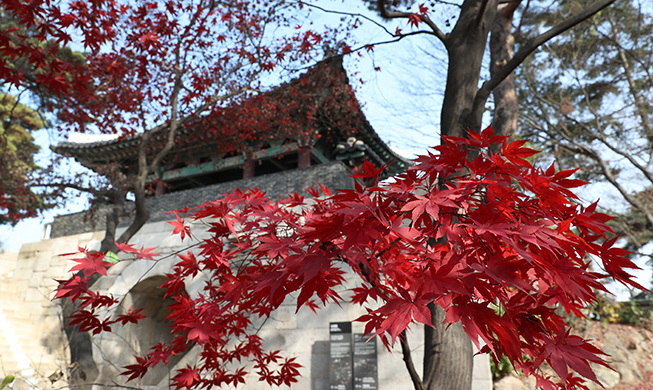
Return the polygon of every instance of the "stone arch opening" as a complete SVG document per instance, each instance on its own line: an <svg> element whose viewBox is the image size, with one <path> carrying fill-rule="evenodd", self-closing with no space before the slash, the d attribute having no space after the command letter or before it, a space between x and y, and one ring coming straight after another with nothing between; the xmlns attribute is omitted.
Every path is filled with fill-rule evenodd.
<svg viewBox="0 0 653 390"><path fill-rule="evenodd" d="M160 343L168 343L174 339L171 327L173 321L166 319L170 313L169 306L176 302L170 297L164 298L165 290L159 287L168 279L164 276L155 276L144 280L135 285L125 296L122 302L122 307L117 314L121 314L133 305L134 309L143 309L140 313L146 317L140 320L137 325L131 324L125 336L136 355L142 355L150 352L151 348ZM170 357L167 365L160 363L148 372L142 379L142 384L154 386L169 376L173 376L172 368L183 358L183 354Z"/></svg>

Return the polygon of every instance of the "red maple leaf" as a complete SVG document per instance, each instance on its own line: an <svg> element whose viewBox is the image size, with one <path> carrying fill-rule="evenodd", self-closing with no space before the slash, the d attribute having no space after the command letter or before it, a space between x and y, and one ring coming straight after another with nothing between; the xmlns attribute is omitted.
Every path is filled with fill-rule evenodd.
<svg viewBox="0 0 653 390"><path fill-rule="evenodd" d="M69 271L70 272L82 271L85 277L90 276L97 272L98 273L105 276L107 275L107 269L113 265L112 263L104 261L104 254L94 251L86 251L86 257L74 259L70 259L78 263L78 264L72 267Z"/></svg>
<svg viewBox="0 0 653 390"><path fill-rule="evenodd" d="M182 240L184 240L186 236L187 236L191 237L190 230L190 226L185 223L184 220L179 217L179 215L175 214L176 220L177 221L168 221L168 223L174 226L173 234L180 234Z"/></svg>
<svg viewBox="0 0 653 390"><path fill-rule="evenodd" d="M135 356L137 363L132 365L128 365L124 367L125 371L120 374L121 375L129 376L127 380L129 381L143 377L147 373L149 368L148 365L148 359L143 357Z"/></svg>
<svg viewBox="0 0 653 390"><path fill-rule="evenodd" d="M87 283L89 279L88 277L84 278L80 277L80 275L74 275L72 278L64 281L60 280L55 280L60 284L56 291L55 295L53 299L64 298L69 297L73 301L77 300L81 294L86 293L88 290Z"/></svg>
<svg viewBox="0 0 653 390"><path fill-rule="evenodd" d="M176 390L184 387L190 389L194 387L200 380L199 372L198 372L197 368L187 365L187 367L179 370L177 374L173 378L173 380L176 385Z"/></svg>
<svg viewBox="0 0 653 390"><path fill-rule="evenodd" d="M159 254L153 252L151 252L157 248L148 248L140 247L142 248L135 253L136 258L140 260L141 259L151 260L155 257L159 256Z"/></svg>
<svg viewBox="0 0 653 390"><path fill-rule="evenodd" d="M418 27L421 22L422 22L421 15L416 13L412 14L411 14L408 19L408 24L414 27Z"/></svg>
<svg viewBox="0 0 653 390"><path fill-rule="evenodd" d="M117 317L115 321L123 323L122 324L122 325L126 325L128 323L132 323L137 324L140 319L147 318L143 315L139 313L143 310L143 308L135 310L133 310L133 304L128 310L126 314L122 314Z"/></svg>
<svg viewBox="0 0 653 390"><path fill-rule="evenodd" d="M115 242L115 244L121 252L128 253L136 253L137 251L137 249L131 245L130 245L126 243L121 243Z"/></svg>

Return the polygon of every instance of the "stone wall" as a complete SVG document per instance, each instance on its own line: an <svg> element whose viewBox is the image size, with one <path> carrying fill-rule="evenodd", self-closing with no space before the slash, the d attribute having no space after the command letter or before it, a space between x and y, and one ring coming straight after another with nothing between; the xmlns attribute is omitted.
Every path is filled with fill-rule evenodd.
<svg viewBox="0 0 653 390"><path fill-rule="evenodd" d="M48 376L61 370L65 371L67 367L67 348L62 326L61 311L57 303L52 302L53 292L57 285L56 279L65 279L71 277L67 271L73 264L66 258L57 255L74 251L77 246L83 246L102 238L102 233L83 233L82 234L23 245L13 265L13 270L0 274L0 376L11 374L18 376L14 389L37 388L48 388ZM3 267L10 264L3 261Z"/></svg>
<svg viewBox="0 0 653 390"><path fill-rule="evenodd" d="M342 162L334 161L323 164L240 180L152 197L146 200L146 206L151 213L150 222L165 221L174 219L174 215L166 212L173 210L182 209L186 206L190 208L199 206L204 202L210 201L236 188L242 189L255 187L264 192L272 199L279 199L296 191L298 194L308 196L304 189L308 184L318 189L318 182L327 188L354 189L354 179L350 177L351 172ZM111 209L107 206L96 208L92 211L88 211L55 217L51 227L50 238L56 238L104 229L106 213ZM132 220L127 218L120 222L120 227L127 227Z"/></svg>
<svg viewBox="0 0 653 390"><path fill-rule="evenodd" d="M72 263L56 254L69 252L79 246L96 247L103 236L101 231L57 238L25 245L21 249L13 276L4 278L1 285L0 302L15 337L14 342L0 345L4 374L17 374L19 378L14 389L36 388L47 389L67 387L66 377L53 383L47 377L54 374L67 372L67 351L61 325L60 306L51 300L56 283L52 278L63 279L70 275L66 272ZM282 350L285 355L295 357L303 365L301 381L292 387L298 389L327 390L329 366L329 322L353 321L364 313L360 307L353 305L330 305L316 314L304 307L295 315L296 302L288 301L272 315L260 332L268 347ZM140 382L123 383L125 378L117 376L119 368L134 362L132 355L150 347L144 339L156 339L154 324L161 323L161 317L135 325L131 324L124 327L114 327L114 333L93 337L94 358L99 365L100 375L94 382L107 384L112 383L142 388L167 388L167 370L175 367L164 368L156 377L146 377ZM108 276L100 279L93 287L112 294L128 306L140 299L136 295L147 294L148 287L155 296L156 284L148 282L160 280L177 259L172 256L160 261L122 261L110 268ZM134 242L147 247L158 247L157 252L161 254L173 253L194 243L187 237L183 242L171 235L173 226L163 221L146 224L134 238ZM399 348L388 353L379 342L378 357L380 389L412 388ZM475 357L474 390L490 390L491 384L487 355L479 355ZM412 345L419 357L422 332L421 327L416 327L410 334ZM181 366L192 364L197 352L192 350L176 363ZM248 390L269 389L252 377L246 386L240 387ZM201 290L203 280L199 278L186 289L193 296ZM206 234L199 223L191 227L196 238L201 240ZM363 327L355 323L353 331L363 333ZM418 356L415 360L419 371L421 360Z"/></svg>
<svg viewBox="0 0 653 390"><path fill-rule="evenodd" d="M77 247L98 248L104 232L85 232L92 228L77 215L58 217L53 225L51 239L23 246L14 265L13 273L5 273L0 284L0 323L4 338L0 340L1 374L15 374L18 378L13 389L67 389L68 357L67 345L62 328L61 307L51 300L56 283L53 279L64 279L71 276L67 271L73 264L57 254L75 251ZM125 378L117 375L121 367L134 362L133 355L144 352L156 342L165 340L165 302L157 288L176 260L174 255L155 262L128 260L121 254L123 260L109 269L108 276L100 278L93 288L111 293L125 305L146 306L148 319L136 325L114 326L113 332L92 337L93 355L100 373L94 381L98 390L107 385L135 388L168 388L168 372L179 366L192 365L196 358L197 350L191 350L184 356L139 381L126 383ZM305 183L320 183L332 188L353 188L353 182L346 167L338 162L309 168L216 186L160 196L149 200L153 213L152 219L129 241L137 246L156 247L159 254L173 254L208 236L205 225L196 222L192 227L193 237L182 240L172 234L173 227L165 221L173 217L163 211L195 206L210 200L232 188L256 186L274 198L302 189ZM329 367L329 322L353 321L364 313L360 307L353 305L330 305L316 313L304 308L295 314L296 303L288 299L266 322L259 334L264 337L267 347L281 350L285 356L294 357L305 367L301 371L302 379L291 388L311 390L327 390ZM378 361L380 389L413 388L399 350L387 351L378 343ZM477 355L475 359L474 390L491 390L491 377L487 355ZM408 336L417 356L421 353L422 327L416 327ZM199 276L186 290L192 296L196 296L204 284ZM250 382L240 388L250 390L269 389L252 377ZM363 327L355 323L353 331L363 333ZM416 367L421 372L421 358L415 357ZM356 277L350 277L350 284L355 285Z"/></svg>

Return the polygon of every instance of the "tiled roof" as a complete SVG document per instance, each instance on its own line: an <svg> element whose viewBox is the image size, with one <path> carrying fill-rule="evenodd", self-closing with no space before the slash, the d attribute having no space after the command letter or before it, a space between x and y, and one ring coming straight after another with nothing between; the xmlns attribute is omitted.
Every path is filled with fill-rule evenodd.
<svg viewBox="0 0 653 390"><path fill-rule="evenodd" d="M79 138L73 141L63 142L51 147L53 151L66 156L73 157L86 166L92 169L98 165L113 161L122 161L127 164L134 164L141 133L95 141L90 136L83 142L79 142ZM407 168L410 164L405 158L397 154L379 137L365 117L355 97L350 107L354 107L354 118L357 125L356 138L361 140L385 163L395 161L388 169L389 174L399 173ZM345 87L351 89L340 57L327 63L328 68L324 68L324 63L310 69L304 74L265 93L272 98L291 88L295 88L301 91L303 85L309 84L313 88L317 85L321 85L324 78L324 72L330 72L334 69L345 77L336 78L342 81ZM187 149L189 155L198 155L191 150L208 147L207 143L200 142L192 145L180 145L176 151ZM195 127L186 126L179 129L179 135L177 139L184 140L184 133L196 132ZM320 94L329 95L331 86L324 86L325 90ZM158 138L165 137L166 132L160 132ZM338 141L344 141L344 138L333 141L333 148ZM311 92L315 95L315 89ZM344 106L344 102L339 103Z"/></svg>

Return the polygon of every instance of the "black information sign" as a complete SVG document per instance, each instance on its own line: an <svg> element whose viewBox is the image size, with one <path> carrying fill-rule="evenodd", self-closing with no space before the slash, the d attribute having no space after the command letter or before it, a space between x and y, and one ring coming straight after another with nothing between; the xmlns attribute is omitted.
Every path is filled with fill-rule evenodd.
<svg viewBox="0 0 653 390"><path fill-rule="evenodd" d="M368 341L370 335L353 334L354 348L353 356L354 374L354 389L378 390L377 359L376 337Z"/></svg>
<svg viewBox="0 0 653 390"><path fill-rule="evenodd" d="M330 323L330 355L331 365L329 379L330 377L330 390L352 390L352 345L351 322L339 322L335 323Z"/></svg>

